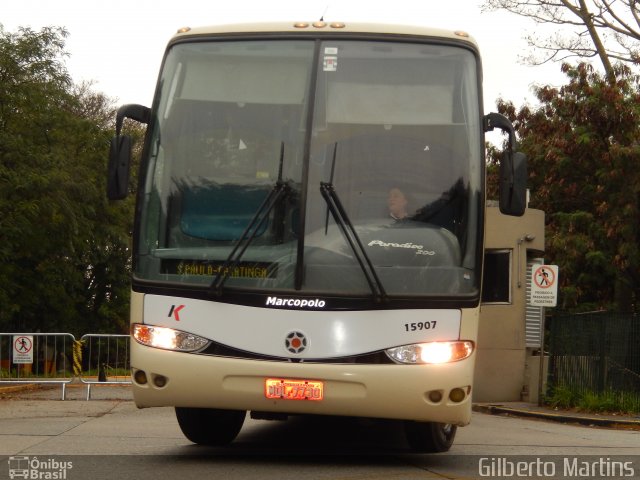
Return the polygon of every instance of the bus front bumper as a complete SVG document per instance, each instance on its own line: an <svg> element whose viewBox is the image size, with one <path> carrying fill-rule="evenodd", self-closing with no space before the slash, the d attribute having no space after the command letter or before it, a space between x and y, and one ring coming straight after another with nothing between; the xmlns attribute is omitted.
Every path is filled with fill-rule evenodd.
<svg viewBox="0 0 640 480"><path fill-rule="evenodd" d="M166 351L141 345L134 341L131 346L134 401L138 407L170 406L243 410L292 414L334 415L438 422L459 425L467 425L471 417L471 390L475 355L458 362L436 365L386 365L295 363L228 358ZM323 399L318 400L269 399L265 393L265 380L269 378L320 381L323 385Z"/></svg>

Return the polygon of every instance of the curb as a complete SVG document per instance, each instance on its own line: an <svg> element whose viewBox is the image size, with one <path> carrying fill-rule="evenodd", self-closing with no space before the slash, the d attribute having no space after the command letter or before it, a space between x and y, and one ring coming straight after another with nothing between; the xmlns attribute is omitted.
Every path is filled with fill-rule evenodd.
<svg viewBox="0 0 640 480"><path fill-rule="evenodd" d="M24 384L20 384L8 386L0 386L0 395L6 393L11 393L32 390L38 390L41 386L35 383L26 383Z"/></svg>
<svg viewBox="0 0 640 480"><path fill-rule="evenodd" d="M25 383L6 386L2 386L0 381L0 395L7 393L12 393L26 391L38 390L45 387L54 388L58 388L62 383L49 383L45 382ZM131 383L123 382L92 382L88 383L80 382L70 382L65 384L67 389L81 388L85 388L89 385L103 387L127 387L131 386Z"/></svg>
<svg viewBox="0 0 640 480"><path fill-rule="evenodd" d="M575 415L513 408L496 405L473 404L472 411L494 415L509 415L530 418L534 418L541 419L563 423L577 423L581 425L590 426L607 427L611 428L618 427L629 427L640 428L640 420L616 419L589 416L587 415Z"/></svg>

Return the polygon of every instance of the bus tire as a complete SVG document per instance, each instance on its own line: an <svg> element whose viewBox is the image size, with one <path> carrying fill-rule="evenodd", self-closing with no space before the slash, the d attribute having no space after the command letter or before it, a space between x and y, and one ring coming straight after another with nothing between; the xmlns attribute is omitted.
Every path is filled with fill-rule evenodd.
<svg viewBox="0 0 640 480"><path fill-rule="evenodd" d="M229 444L235 439L242 427L246 415L246 411L227 410L200 408L195 408L175 407L176 415L179 425L185 437L194 443L202 445L213 446L223 446Z"/></svg>
<svg viewBox="0 0 640 480"><path fill-rule="evenodd" d="M448 451L452 445L457 431L457 426L450 424L431 422L427 422L405 421L405 435L410 448L414 451L422 453L438 453Z"/></svg>

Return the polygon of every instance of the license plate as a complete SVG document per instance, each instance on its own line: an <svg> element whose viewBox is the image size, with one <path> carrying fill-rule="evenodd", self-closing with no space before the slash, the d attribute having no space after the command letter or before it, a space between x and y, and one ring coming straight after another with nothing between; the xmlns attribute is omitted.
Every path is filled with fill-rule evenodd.
<svg viewBox="0 0 640 480"><path fill-rule="evenodd" d="M322 381L301 380L287 379L270 378L265 380L265 394L266 398L271 399L301 400L322 401L324 392L324 386Z"/></svg>

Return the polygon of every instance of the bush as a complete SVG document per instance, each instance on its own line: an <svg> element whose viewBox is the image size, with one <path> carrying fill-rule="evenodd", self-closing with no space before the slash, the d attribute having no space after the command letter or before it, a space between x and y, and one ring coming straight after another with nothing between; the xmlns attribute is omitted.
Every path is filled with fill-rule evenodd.
<svg viewBox="0 0 640 480"><path fill-rule="evenodd" d="M545 403L555 408L571 408L576 405L578 396L577 392L569 387L563 385L559 385L554 387L551 395L545 398Z"/></svg>
<svg viewBox="0 0 640 480"><path fill-rule="evenodd" d="M603 413L625 413L636 414L640 413L640 394L632 392L626 392L609 390L601 393L590 391L580 392L575 388L564 385L559 385L553 388L551 394L545 397L545 404L555 408L567 409L576 408L584 412Z"/></svg>

